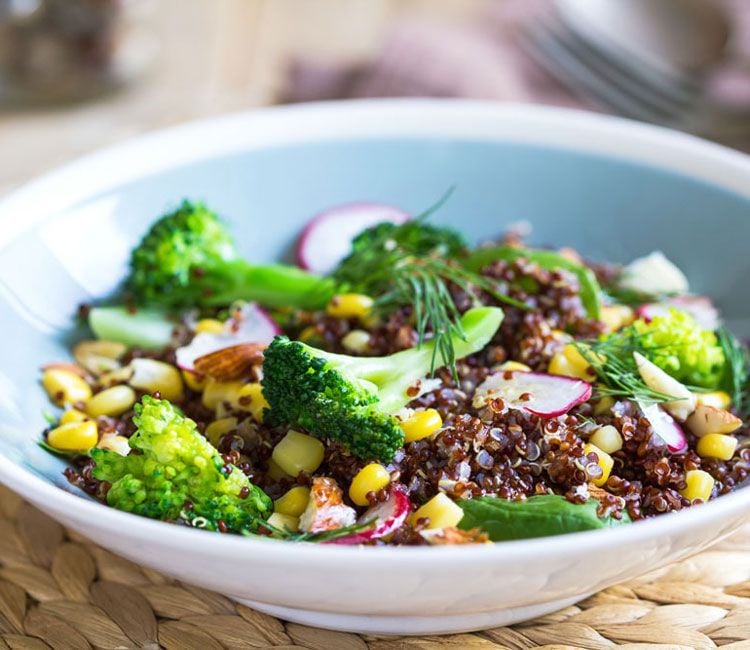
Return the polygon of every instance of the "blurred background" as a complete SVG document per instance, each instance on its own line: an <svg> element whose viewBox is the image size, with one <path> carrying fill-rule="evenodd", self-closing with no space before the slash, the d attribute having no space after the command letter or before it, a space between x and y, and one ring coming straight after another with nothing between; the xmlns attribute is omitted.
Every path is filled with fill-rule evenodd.
<svg viewBox="0 0 750 650"><path fill-rule="evenodd" d="M419 96L479 98L581 107L674 127L750 151L750 0L0 0L0 193L71 158L137 134L195 118L271 104L341 98Z"/></svg>

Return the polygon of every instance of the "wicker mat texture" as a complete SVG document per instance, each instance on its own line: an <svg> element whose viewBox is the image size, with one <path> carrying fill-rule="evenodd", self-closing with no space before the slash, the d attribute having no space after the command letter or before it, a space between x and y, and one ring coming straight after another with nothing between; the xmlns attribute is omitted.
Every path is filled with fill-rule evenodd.
<svg viewBox="0 0 750 650"><path fill-rule="evenodd" d="M62 527L0 486L0 650L21 649L152 648L218 650L225 648L308 648L318 650L476 649L507 648L607 648L618 645L628 648L750 648L750 526L729 540L698 556L604 591L574 606L523 624L472 634L420 638L366 637L316 629L281 621L236 604L219 595L173 581L149 569L141 568L102 549Z"/></svg>

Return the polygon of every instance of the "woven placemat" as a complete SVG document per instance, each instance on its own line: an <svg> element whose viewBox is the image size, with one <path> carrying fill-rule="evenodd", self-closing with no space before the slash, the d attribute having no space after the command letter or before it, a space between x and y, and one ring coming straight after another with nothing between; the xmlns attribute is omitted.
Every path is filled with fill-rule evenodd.
<svg viewBox="0 0 750 650"><path fill-rule="evenodd" d="M423 638L363 637L287 623L234 603L220 595L177 582L118 557L61 526L0 485L0 650L13 649L159 648L219 650L223 648L308 648L319 650L473 649L478 648L606 648L617 645L629 648L702 648L720 646L730 649L750 648L750 526L712 550L627 583L605 590L579 604L520 625L493 629L482 633Z"/></svg>

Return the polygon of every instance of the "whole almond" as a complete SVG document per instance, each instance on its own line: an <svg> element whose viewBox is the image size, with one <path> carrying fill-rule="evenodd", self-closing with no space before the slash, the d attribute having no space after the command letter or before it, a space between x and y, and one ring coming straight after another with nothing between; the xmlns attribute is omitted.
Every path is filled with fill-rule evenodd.
<svg viewBox="0 0 750 650"><path fill-rule="evenodd" d="M263 349L267 346L259 343L243 343L218 350L197 358L194 363L195 370L199 373L207 375L221 382L237 380L250 376L253 367L261 364L263 359Z"/></svg>

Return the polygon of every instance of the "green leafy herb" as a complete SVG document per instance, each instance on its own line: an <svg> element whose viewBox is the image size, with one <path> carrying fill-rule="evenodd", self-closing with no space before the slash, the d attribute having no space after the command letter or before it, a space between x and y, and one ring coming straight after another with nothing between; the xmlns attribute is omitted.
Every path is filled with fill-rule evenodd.
<svg viewBox="0 0 750 650"><path fill-rule="evenodd" d="M467 246L462 237L453 230L429 225L424 221L448 199L449 192L437 204L421 215L402 224L380 224L363 232L353 241L351 254L343 261L333 274L335 280L348 289L376 297L376 308L385 314L403 306L413 306L420 346L431 335L435 343L431 372L440 365L447 365L455 371L456 356L453 337L465 340L465 334L460 323L460 317L450 290L452 284L473 298L476 307L480 304L479 293L486 292L499 301L523 308L527 306L497 291L496 282L464 267L455 259Z"/></svg>
<svg viewBox="0 0 750 650"><path fill-rule="evenodd" d="M723 351L725 359L725 373L723 379L723 387L731 396L733 406L742 413L747 389L748 375L748 350L726 327L720 327L716 332L719 344Z"/></svg>
<svg viewBox="0 0 750 650"><path fill-rule="evenodd" d="M265 520L258 520L259 525L268 530L278 537L286 541L321 543L349 536L371 528L375 522L371 521L360 523L356 523L349 526L331 530L318 532L301 532L291 531L287 529L281 529L271 524ZM257 534L247 530L242 533L246 536L257 537Z"/></svg>
<svg viewBox="0 0 750 650"><path fill-rule="evenodd" d="M39 447L48 452L58 456L66 457L70 458L78 456L88 456L89 454L83 451L67 451L58 449L51 446L44 440L39 440L38 443Z"/></svg>
<svg viewBox="0 0 750 650"><path fill-rule="evenodd" d="M642 380L633 356L634 352L644 353L639 336L631 329L627 328L605 339L589 339L574 342L575 347L594 370L601 385L597 386L596 390L599 395L606 395L647 402L661 402L674 401L675 397L653 390Z"/></svg>
<svg viewBox="0 0 750 650"><path fill-rule="evenodd" d="M518 502L494 497L483 497L457 502L464 512L458 527L466 531L478 527L487 533L492 541L502 541L543 537L603 528L630 523L630 519L626 512L622 512L620 520L612 516L599 517L600 503L592 497L585 504L575 504L558 495L537 495Z"/></svg>

